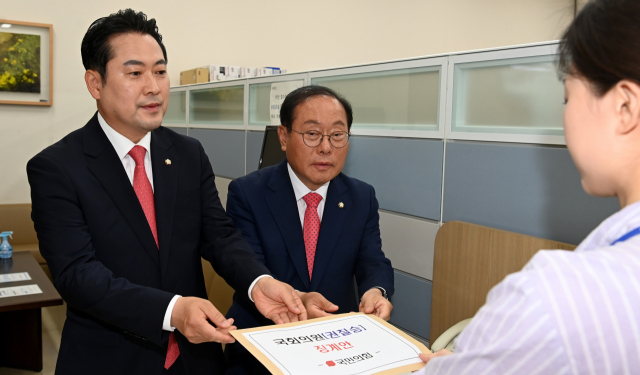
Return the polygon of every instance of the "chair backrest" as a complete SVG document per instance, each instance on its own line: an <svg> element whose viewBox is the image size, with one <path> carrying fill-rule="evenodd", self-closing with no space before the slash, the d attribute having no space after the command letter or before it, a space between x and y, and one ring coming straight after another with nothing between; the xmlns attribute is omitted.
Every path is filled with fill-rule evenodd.
<svg viewBox="0 0 640 375"><path fill-rule="evenodd" d="M232 304L232 299L234 291L214 270L210 263L202 258L202 264L208 298L217 309L225 316Z"/></svg>
<svg viewBox="0 0 640 375"><path fill-rule="evenodd" d="M485 302L488 291L511 273L519 271L533 256L540 249L554 249L573 250L575 245L525 235L463 222L452 221L446 223L439 229L435 240L432 302L430 334L431 343L447 329L460 321L473 317Z"/></svg>
<svg viewBox="0 0 640 375"><path fill-rule="evenodd" d="M31 219L31 206L30 202L25 204L0 204L0 232L5 231L13 231L12 239L10 241L11 245L37 244L38 241L33 222Z"/></svg>

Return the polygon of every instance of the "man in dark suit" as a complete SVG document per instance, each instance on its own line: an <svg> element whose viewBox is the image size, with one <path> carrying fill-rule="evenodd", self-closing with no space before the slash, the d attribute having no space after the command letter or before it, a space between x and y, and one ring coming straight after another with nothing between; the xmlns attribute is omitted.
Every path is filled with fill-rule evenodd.
<svg viewBox="0 0 640 375"><path fill-rule="evenodd" d="M167 56L154 20L128 9L98 20L89 27L81 46L87 88L97 102L98 112L84 127L71 133L30 160L27 169L32 192L33 217L42 254L49 264L55 286L69 305L56 370L58 374L224 374L225 365L220 343L231 343L232 319L226 320L207 299L201 265L201 256L211 262L215 270L238 292L237 296L265 316L278 323L307 318L304 308L293 288L274 279L227 217L220 203L211 166L200 142L160 127L169 96L169 80L166 72Z"/></svg>
<svg viewBox="0 0 640 375"><path fill-rule="evenodd" d="M282 104L280 113L282 125L277 130L286 159L278 165L260 170L233 181L228 187L227 212L259 257L275 278L291 285L299 292L310 318L326 316L330 313L343 313L357 310L375 314L388 321L392 307L387 298L394 292L392 265L382 252L379 225L378 205L373 187L341 173L349 147L348 141L352 118L352 109L347 101L330 89L319 86L306 86L291 92ZM268 374L267 370L238 343L226 346L225 353L229 367L228 374ZM237 293L226 317L233 318L240 329L271 324Z"/></svg>

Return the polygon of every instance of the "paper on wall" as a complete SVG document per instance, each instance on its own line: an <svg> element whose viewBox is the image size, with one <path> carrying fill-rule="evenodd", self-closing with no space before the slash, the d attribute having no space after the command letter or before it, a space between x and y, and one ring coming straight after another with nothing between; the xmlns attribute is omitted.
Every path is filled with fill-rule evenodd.
<svg viewBox="0 0 640 375"><path fill-rule="evenodd" d="M280 108L286 96L292 91L303 86L305 81L301 80L297 80L295 81L279 82L271 84L270 99L270 121L271 125L280 125Z"/></svg>

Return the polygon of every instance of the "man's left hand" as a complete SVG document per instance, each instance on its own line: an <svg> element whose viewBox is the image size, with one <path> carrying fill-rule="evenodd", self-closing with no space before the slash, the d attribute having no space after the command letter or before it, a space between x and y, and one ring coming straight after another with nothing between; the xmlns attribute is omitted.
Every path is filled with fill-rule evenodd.
<svg viewBox="0 0 640 375"><path fill-rule="evenodd" d="M303 304L296 291L289 285L276 280L270 277L262 277L254 286L251 292L251 296L259 312L276 324L281 324L305 320L307 319L307 313Z"/></svg>
<svg viewBox="0 0 640 375"><path fill-rule="evenodd" d="M389 320L391 311L393 308L392 304L386 299L383 296L381 291L376 288L372 288L365 293L362 298L359 307L359 311L368 314L372 314L377 316L386 321Z"/></svg>

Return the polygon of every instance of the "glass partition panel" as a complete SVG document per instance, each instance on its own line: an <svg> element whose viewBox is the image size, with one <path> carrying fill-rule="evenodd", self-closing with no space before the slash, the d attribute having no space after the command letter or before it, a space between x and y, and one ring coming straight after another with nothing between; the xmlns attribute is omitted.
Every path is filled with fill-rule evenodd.
<svg viewBox="0 0 640 375"><path fill-rule="evenodd" d="M194 90L190 90L190 124L207 124L230 125L243 125L244 85L215 88L210 88Z"/></svg>
<svg viewBox="0 0 640 375"><path fill-rule="evenodd" d="M249 85L249 125L270 125L270 98L271 82L267 83L253 84Z"/></svg>
<svg viewBox="0 0 640 375"><path fill-rule="evenodd" d="M280 105L287 94L295 89L304 85L304 80L292 80L288 81L284 81L249 84L249 101L248 105L249 121L249 125L257 125L262 126L271 124L271 110L274 105L274 111L279 111ZM272 88L277 91L273 91L274 97L272 98ZM273 104L271 98L275 100Z"/></svg>
<svg viewBox="0 0 640 375"><path fill-rule="evenodd" d="M313 78L312 83L330 87L343 95L352 104L354 116L354 128L413 130L438 130L438 116L440 84L440 65L430 67L405 69L388 71Z"/></svg>
<svg viewBox="0 0 640 375"><path fill-rule="evenodd" d="M453 92L452 131L467 132L557 135L563 135L563 113L564 91L563 84L558 80L554 64L554 55L455 64Z"/></svg>
<svg viewBox="0 0 640 375"><path fill-rule="evenodd" d="M168 106L162 123L181 124L186 124L186 91L180 91L178 92L171 92L169 98Z"/></svg>

